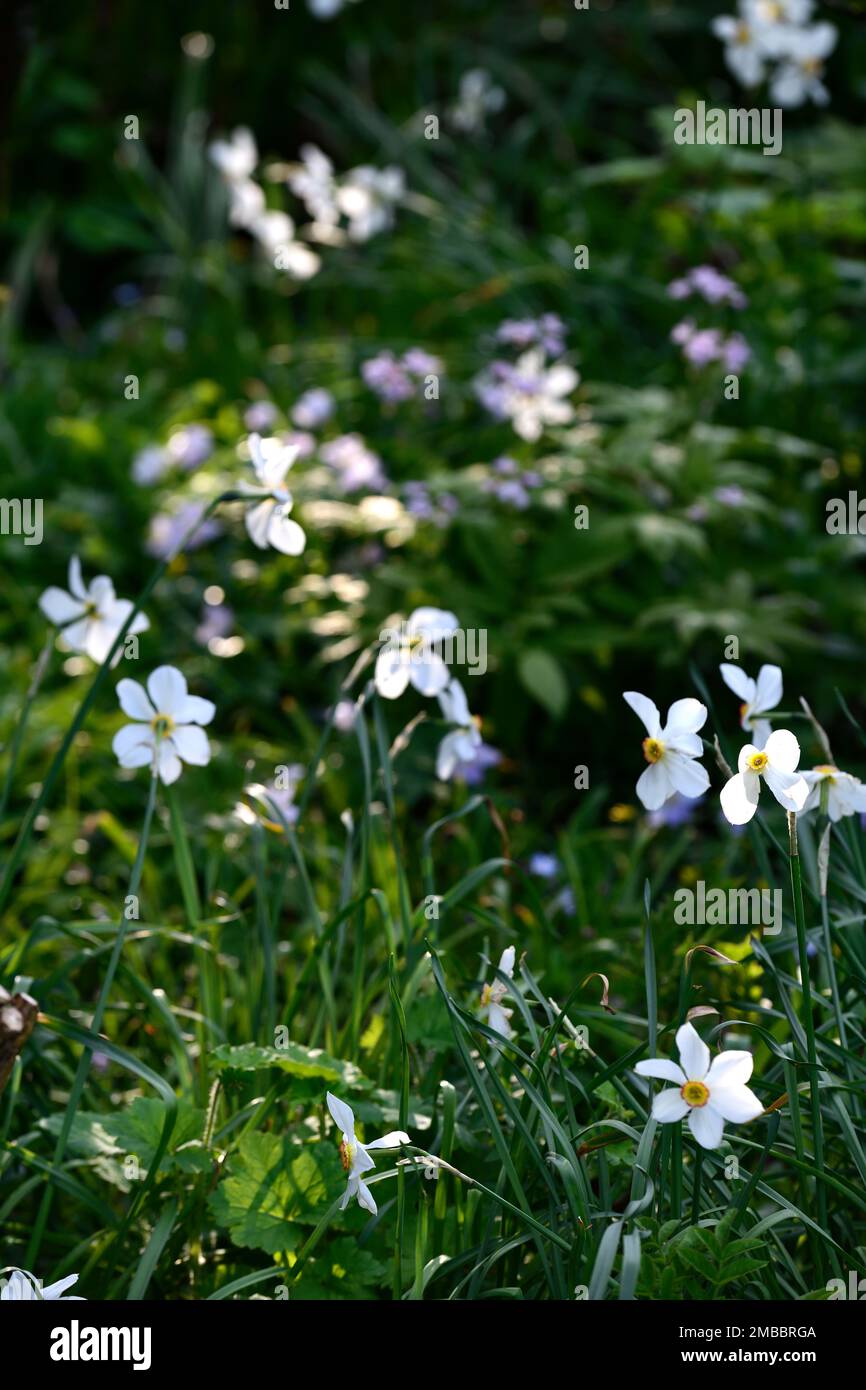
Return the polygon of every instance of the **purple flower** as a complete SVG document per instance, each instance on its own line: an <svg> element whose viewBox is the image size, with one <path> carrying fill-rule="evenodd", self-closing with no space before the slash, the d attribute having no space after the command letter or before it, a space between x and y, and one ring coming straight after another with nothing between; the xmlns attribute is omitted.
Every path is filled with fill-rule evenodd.
<svg viewBox="0 0 866 1390"><path fill-rule="evenodd" d="M195 632L195 639L205 647L214 639L224 638L231 633L235 622L235 617L232 609L224 604L204 604L201 620Z"/></svg>
<svg viewBox="0 0 866 1390"><path fill-rule="evenodd" d="M188 471L202 465L213 451L213 435L208 427L197 424L182 427L171 434L168 441L167 449L172 461Z"/></svg>
<svg viewBox="0 0 866 1390"><path fill-rule="evenodd" d="M277 408L273 403L267 400L260 400L250 404L244 412L244 422L247 429L251 432L266 434L270 431L277 417Z"/></svg>
<svg viewBox="0 0 866 1390"><path fill-rule="evenodd" d="M152 518L146 545L147 552L159 559L171 558L186 534L206 509L204 503L186 502L175 513L159 513ZM222 528L216 519L212 517L204 521L186 543L185 550L195 550L223 533Z"/></svg>
<svg viewBox="0 0 866 1390"><path fill-rule="evenodd" d="M737 485L722 485L715 489L713 495L715 499L724 505L733 508L738 508L743 506L746 500L746 495L741 487Z"/></svg>
<svg viewBox="0 0 866 1390"><path fill-rule="evenodd" d="M742 334L736 333L728 337L722 347L724 365L727 371L734 373L738 372L745 366L752 356L752 351Z"/></svg>
<svg viewBox="0 0 866 1390"><path fill-rule="evenodd" d="M415 347L407 350L402 358L402 365L405 370L416 377L424 377L430 375L436 375L441 373L443 365L440 359L428 353L422 348Z"/></svg>
<svg viewBox="0 0 866 1390"><path fill-rule="evenodd" d="M404 366L390 351L384 351L362 364L361 373L364 381L381 399L389 403L397 403L411 398L415 393L415 386Z"/></svg>
<svg viewBox="0 0 866 1390"><path fill-rule="evenodd" d="M670 336L671 341L680 346L687 344L696 331L696 325L693 319L685 319L676 324L671 331Z"/></svg>
<svg viewBox="0 0 866 1390"><path fill-rule="evenodd" d="M500 752L482 741L474 748L472 758L465 761L458 762L455 766L453 777L464 782L467 786L477 786L483 782L486 772L500 763L502 756Z"/></svg>
<svg viewBox="0 0 866 1390"><path fill-rule="evenodd" d="M547 313L536 319L506 320L501 323L495 335L498 342L523 350L534 345L540 346L548 356L555 357L559 356L565 351L565 325L558 315Z"/></svg>
<svg viewBox="0 0 866 1390"><path fill-rule="evenodd" d="M509 476L513 476L517 474L519 470L519 465L511 456L499 456L493 462L491 466L497 473Z"/></svg>
<svg viewBox="0 0 866 1390"><path fill-rule="evenodd" d="M360 490L381 491L387 482L379 457L368 448L360 435L354 433L340 436L323 445L319 451L322 461L335 470L340 489L344 494Z"/></svg>
<svg viewBox="0 0 866 1390"><path fill-rule="evenodd" d="M500 502L514 507L520 510L526 509L530 505L531 497L521 481L514 479L495 485L494 494Z"/></svg>
<svg viewBox="0 0 866 1390"><path fill-rule="evenodd" d="M646 820L653 829L662 827L675 828L690 822L697 807L704 797L692 798L683 797L680 793L676 793L661 808L648 814Z"/></svg>
<svg viewBox="0 0 866 1390"><path fill-rule="evenodd" d="M306 431L284 431L280 436L281 441L286 445L297 449L297 458L308 458L315 452L316 446L315 436Z"/></svg>
<svg viewBox="0 0 866 1390"><path fill-rule="evenodd" d="M530 857L528 864L529 872L534 875L549 880L556 878L560 870L560 864L558 859L555 855L544 852L535 852Z"/></svg>
<svg viewBox="0 0 866 1390"><path fill-rule="evenodd" d="M718 329L703 329L695 332L688 340L684 346L684 355L689 362L696 366L703 366L720 358L722 347L721 337Z"/></svg>
<svg viewBox="0 0 866 1390"><path fill-rule="evenodd" d="M734 282L711 265L700 265L688 271L686 275L672 281L668 286L668 293L671 298L680 299L686 298L693 292L699 294L707 303L714 304L726 303L737 309L745 307L748 299Z"/></svg>
<svg viewBox="0 0 866 1390"><path fill-rule="evenodd" d="M292 412L292 420L301 429L312 430L320 427L330 419L335 409L335 400L331 393L323 388L312 388L301 395L296 403Z"/></svg>
<svg viewBox="0 0 866 1390"><path fill-rule="evenodd" d="M165 449L157 445L149 445L138 452L133 459L132 468L132 476L135 482L141 485L149 485L155 483L161 478L168 467L170 461Z"/></svg>

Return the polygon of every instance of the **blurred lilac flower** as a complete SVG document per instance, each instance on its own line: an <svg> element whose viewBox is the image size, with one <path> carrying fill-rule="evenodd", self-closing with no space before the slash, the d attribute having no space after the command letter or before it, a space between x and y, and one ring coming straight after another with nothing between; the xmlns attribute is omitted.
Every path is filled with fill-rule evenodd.
<svg viewBox="0 0 866 1390"><path fill-rule="evenodd" d="M722 485L715 489L713 495L715 499L724 505L733 508L738 508L743 506L746 500L746 494L740 486L736 485Z"/></svg>
<svg viewBox="0 0 866 1390"><path fill-rule="evenodd" d="M174 513L158 513L151 520L146 547L148 553L159 559L167 559L173 556L184 537L206 510L206 503L186 502ZM216 519L212 517L204 521L186 543L185 549L194 550L222 534L222 527Z"/></svg>
<svg viewBox="0 0 866 1390"><path fill-rule="evenodd" d="M314 436L308 431L285 431L280 434L279 439L285 446L296 449L296 458L309 458L314 454L317 442Z"/></svg>
<svg viewBox="0 0 866 1390"><path fill-rule="evenodd" d="M698 329L687 341L684 345L684 355L691 364L697 366L702 366L719 359L722 349L721 335L717 329Z"/></svg>
<svg viewBox="0 0 866 1390"><path fill-rule="evenodd" d="M536 319L506 320L497 328L496 341L521 349L525 349L533 345L539 345L547 355L555 357L561 355L565 348L565 324L558 315L547 313Z"/></svg>
<svg viewBox="0 0 866 1390"><path fill-rule="evenodd" d="M552 907L561 909L566 916L573 917L576 915L576 904L573 889L569 886L565 886L554 900Z"/></svg>
<svg viewBox="0 0 866 1390"><path fill-rule="evenodd" d="M512 479L495 485L493 491L498 500L519 510L525 510L530 504L531 499L529 493L520 480Z"/></svg>
<svg viewBox="0 0 866 1390"><path fill-rule="evenodd" d="M135 456L132 463L132 476L135 482L144 486L155 483L162 477L169 465L170 459L165 449L158 445L148 445L138 452Z"/></svg>
<svg viewBox="0 0 866 1390"><path fill-rule="evenodd" d="M247 429L251 432L268 434L275 423L278 414L276 406L270 401L266 400L253 401L246 409L243 418Z"/></svg>
<svg viewBox="0 0 866 1390"><path fill-rule="evenodd" d="M696 293L708 303L713 304L726 303L736 308L743 308L747 303L746 297L733 280L723 274L710 265L700 265L691 269L683 276L672 281L668 286L668 293L671 298L678 299L686 298L692 293Z"/></svg>
<svg viewBox="0 0 866 1390"><path fill-rule="evenodd" d="M474 750L472 758L464 761L458 761L455 765L452 776L456 779L462 781L468 786L478 786L483 782L486 772L500 763L503 755L495 748L481 741Z"/></svg>
<svg viewBox="0 0 866 1390"><path fill-rule="evenodd" d="M343 699L338 702L333 711L334 725L339 731L344 733L352 731L357 720L358 709L354 701L350 699Z"/></svg>
<svg viewBox="0 0 866 1390"><path fill-rule="evenodd" d="M360 435L354 433L339 436L320 447L320 457L324 463L335 470L340 489L344 494L364 489L378 491L385 487L387 481L379 457L368 448Z"/></svg>
<svg viewBox="0 0 866 1390"><path fill-rule="evenodd" d="M418 347L409 348L403 355L402 362L404 369L412 375L420 378L430 375L440 374L443 369L442 360Z"/></svg>
<svg viewBox="0 0 866 1390"><path fill-rule="evenodd" d="M534 875L549 880L556 878L560 871L560 862L555 855L544 852L535 852L530 857L528 864L529 872Z"/></svg>
<svg viewBox="0 0 866 1390"><path fill-rule="evenodd" d="M301 394L292 411L292 420L300 428L306 430L314 430L326 423L334 413L335 401L332 393L323 388L313 388Z"/></svg>
<svg viewBox="0 0 866 1390"><path fill-rule="evenodd" d="M738 372L745 366L752 356L751 349L743 336L739 334L732 334L727 339L722 347L724 365L727 371L734 373Z"/></svg>
<svg viewBox="0 0 866 1390"><path fill-rule="evenodd" d="M213 450L213 435L208 427L197 424L193 424L174 431L168 439L167 449L172 461L185 469L190 470L199 466L209 457Z"/></svg>
<svg viewBox="0 0 866 1390"><path fill-rule="evenodd" d="M206 647L214 639L218 639L230 635L235 624L235 616L233 610L225 604L204 604L201 620L195 632L195 640Z"/></svg>
<svg viewBox="0 0 866 1390"><path fill-rule="evenodd" d="M411 398L415 393L415 386L404 366L391 351L384 351L362 363L361 373L365 384L383 400L389 403L397 403Z"/></svg>
<svg viewBox="0 0 866 1390"><path fill-rule="evenodd" d="M704 797L692 798L683 797L680 793L675 793L661 808L648 813L646 818L649 825L654 829L664 827L675 828L690 822L696 809Z"/></svg>

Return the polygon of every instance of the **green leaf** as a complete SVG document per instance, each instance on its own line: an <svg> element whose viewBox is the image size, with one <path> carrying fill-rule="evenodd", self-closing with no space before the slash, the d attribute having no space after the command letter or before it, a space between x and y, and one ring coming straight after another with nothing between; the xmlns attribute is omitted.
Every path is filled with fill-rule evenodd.
<svg viewBox="0 0 866 1390"><path fill-rule="evenodd" d="M275 1067L299 1078L319 1078L329 1083L337 1083L352 1087L369 1084L356 1064L331 1057L320 1049L310 1049L296 1043L289 1042L279 1048L246 1044L238 1046L220 1045L210 1054L218 1069L241 1071L254 1071Z"/></svg>
<svg viewBox="0 0 866 1390"><path fill-rule="evenodd" d="M220 1225L228 1229L235 1244L242 1247L259 1249L271 1254L296 1249L304 1225L315 1224L327 1203L335 1195L341 1174L336 1147L327 1144L303 1145L287 1137L252 1133L242 1137L237 1153L229 1159L226 1174L209 1200L211 1214Z"/></svg>
<svg viewBox="0 0 866 1390"><path fill-rule="evenodd" d="M524 688L555 718L561 718L568 704L568 685L562 669L557 660L546 651L539 649L529 649L520 656L518 663L518 673Z"/></svg>

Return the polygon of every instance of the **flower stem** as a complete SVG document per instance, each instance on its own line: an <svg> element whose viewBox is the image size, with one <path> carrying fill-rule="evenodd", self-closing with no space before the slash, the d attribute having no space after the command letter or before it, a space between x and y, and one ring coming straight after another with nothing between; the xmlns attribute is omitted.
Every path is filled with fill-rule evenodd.
<svg viewBox="0 0 866 1390"><path fill-rule="evenodd" d="M79 1062L55 1148L52 1164L52 1173L45 1189L30 1239L26 1261L27 1268L35 1266L53 1200L53 1175L62 1162L89 1070L92 1058L91 1050L85 1049ZM124 910L119 920L114 943L91 1023L91 1031L98 1034L101 1030L109 996L120 959L129 921ZM155 806L158 781L155 773L151 779L141 834L129 882L126 898L137 895L141 880L152 818Z"/></svg>
<svg viewBox="0 0 866 1390"><path fill-rule="evenodd" d="M21 715L10 742L10 759L0 801L0 820L4 815L13 783L24 734L32 706L48 666L55 639L55 632L51 630L35 666L33 676L27 691Z"/></svg>

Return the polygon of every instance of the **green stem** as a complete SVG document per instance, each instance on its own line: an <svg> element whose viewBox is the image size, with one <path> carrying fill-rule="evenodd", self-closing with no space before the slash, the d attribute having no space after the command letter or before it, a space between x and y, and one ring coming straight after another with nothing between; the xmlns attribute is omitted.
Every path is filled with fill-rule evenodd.
<svg viewBox="0 0 866 1390"><path fill-rule="evenodd" d="M48 666L55 639L53 628L49 633L45 644L37 661L27 693L21 715L10 743L10 759L0 801L0 820L5 813L12 786L23 739L32 706Z"/></svg>
<svg viewBox="0 0 866 1390"><path fill-rule="evenodd" d="M85 1048L79 1063L55 1148L52 1164L52 1172L44 1192L29 1244L25 1263L27 1268L35 1268L53 1198L53 1174L61 1165L91 1063L91 1051ZM119 963L129 921L124 911L118 923L114 944L91 1023L91 1032L99 1034L101 1030L110 992ZM126 897L137 895L141 880L151 823L155 806L158 782L155 770L152 775L139 844L129 881Z"/></svg>

